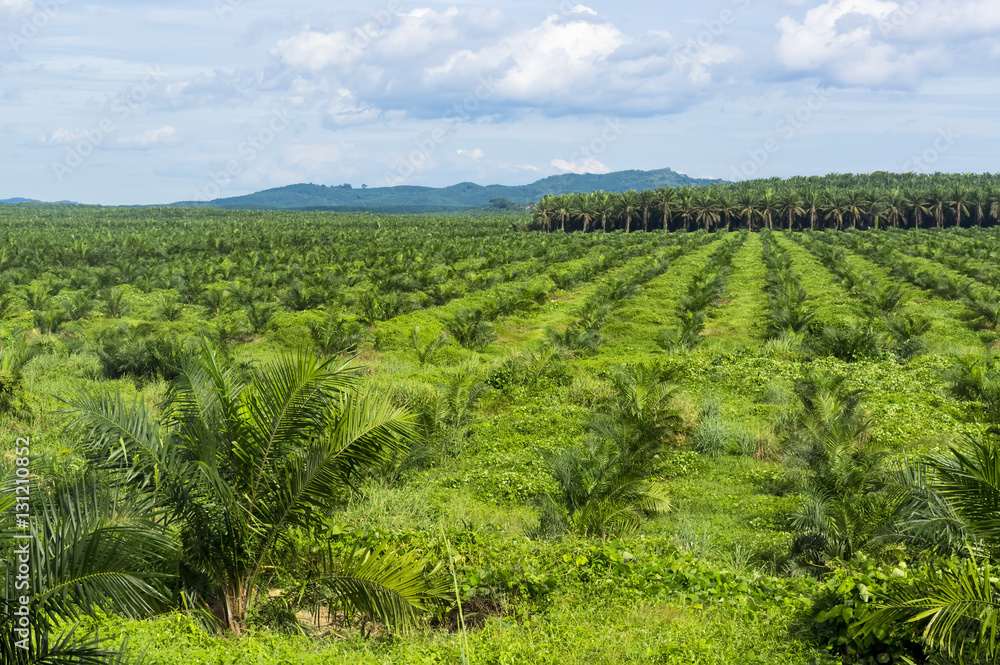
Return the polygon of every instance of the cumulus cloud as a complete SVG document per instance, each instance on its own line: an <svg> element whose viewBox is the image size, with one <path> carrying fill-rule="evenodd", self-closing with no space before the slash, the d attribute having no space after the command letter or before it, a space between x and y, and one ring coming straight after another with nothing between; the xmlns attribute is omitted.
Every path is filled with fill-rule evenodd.
<svg viewBox="0 0 1000 665"><path fill-rule="evenodd" d="M73 143L87 138L87 130L68 130L64 128L58 128L50 134L44 134L38 138L38 142L43 145L66 144Z"/></svg>
<svg viewBox="0 0 1000 665"><path fill-rule="evenodd" d="M487 117L523 109L540 109L547 113L615 111L642 112L670 110L693 99L711 82L718 68L736 60L742 51L715 40L691 50L662 30L630 35L585 5L578 5L561 14L554 14L533 25L511 26L500 10L457 6L442 11L426 8L396 13L383 21L358 28L323 31L307 27L296 35L279 41L271 51L278 64L295 77L318 81L318 87L337 90L329 115L334 125L338 116L345 115L347 121L368 119L395 109L420 117L440 116L457 105L471 105L466 114Z"/></svg>
<svg viewBox="0 0 1000 665"><path fill-rule="evenodd" d="M953 65L956 57L971 56L978 59L985 53L964 53L976 46L969 44L969 38L1000 34L1000 4L992 0L933 0L896 2L891 0L829 0L808 11L801 22L787 15L776 24L781 36L777 46L778 59L790 71L821 75L832 83L845 85L901 87L914 85L927 75L943 71Z"/></svg>
<svg viewBox="0 0 1000 665"><path fill-rule="evenodd" d="M550 165L564 172L579 174L606 174L611 172L611 169L601 162L596 159L590 157L586 157L575 162L559 159L553 159Z"/></svg>
<svg viewBox="0 0 1000 665"><path fill-rule="evenodd" d="M117 144L143 147L155 144L177 141L176 136L177 132L175 127L169 125L155 129L151 129L135 135L118 139Z"/></svg>

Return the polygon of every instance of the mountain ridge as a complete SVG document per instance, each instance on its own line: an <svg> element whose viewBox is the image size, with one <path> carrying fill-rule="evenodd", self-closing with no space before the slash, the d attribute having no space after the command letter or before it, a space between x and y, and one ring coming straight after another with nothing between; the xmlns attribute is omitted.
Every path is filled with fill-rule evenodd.
<svg viewBox="0 0 1000 665"><path fill-rule="evenodd" d="M317 210L410 212L445 212L486 207L502 200L513 206L525 206L540 200L543 196L598 191L614 191L656 189L661 187L700 186L723 183L723 180L696 179L667 168L649 171L631 170L602 174L565 174L546 177L533 183L518 186L496 185L480 185L468 181L440 188L407 185L390 187L355 188L350 185L331 186L302 183L264 190L247 195L215 199L210 201L185 201L169 204L174 207L198 207L232 209Z"/></svg>

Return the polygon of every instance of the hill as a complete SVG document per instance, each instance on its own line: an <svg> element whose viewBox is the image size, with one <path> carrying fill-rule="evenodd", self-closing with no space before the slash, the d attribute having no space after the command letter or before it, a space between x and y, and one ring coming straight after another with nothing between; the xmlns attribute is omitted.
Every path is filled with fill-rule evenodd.
<svg viewBox="0 0 1000 665"><path fill-rule="evenodd" d="M175 206L233 209L267 209L401 212L445 212L489 206L493 200L503 199L516 206L529 205L549 194L567 194L602 190L611 192L669 187L710 185L724 181L692 178L669 169L648 171L631 170L605 174L567 174L548 177L531 184L520 186L491 185L487 186L466 182L442 188L403 186L372 188L354 188L350 185L329 186L310 184L299 184L266 190L249 195L198 202L188 201L171 204Z"/></svg>

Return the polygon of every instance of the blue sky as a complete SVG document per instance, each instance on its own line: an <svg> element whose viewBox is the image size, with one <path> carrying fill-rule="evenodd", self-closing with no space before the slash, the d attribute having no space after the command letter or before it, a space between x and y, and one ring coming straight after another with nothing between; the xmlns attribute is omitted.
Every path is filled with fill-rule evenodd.
<svg viewBox="0 0 1000 665"><path fill-rule="evenodd" d="M320 1L188 0L170 2L87 0L0 0L0 199L14 196L110 204L152 203L231 196L293 183L442 186L462 181L521 185L552 174L670 167L690 175L728 179L869 171L1000 171L1000 3L996 0L705 0L697 3L636 1L447 3L401 0L353 3L348 10Z"/></svg>

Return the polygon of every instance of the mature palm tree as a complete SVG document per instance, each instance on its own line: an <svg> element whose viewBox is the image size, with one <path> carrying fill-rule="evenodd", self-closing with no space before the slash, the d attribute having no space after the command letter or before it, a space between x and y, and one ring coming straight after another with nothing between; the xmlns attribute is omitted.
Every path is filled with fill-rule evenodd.
<svg viewBox="0 0 1000 665"><path fill-rule="evenodd" d="M651 211L656 201L655 192L652 190L644 190L639 193L639 204L642 214L644 232L649 232L649 223Z"/></svg>
<svg viewBox="0 0 1000 665"><path fill-rule="evenodd" d="M558 197L552 213L556 219L558 219L561 225L561 229L564 233L566 230L566 224L572 217L572 210L570 197L565 196Z"/></svg>
<svg viewBox="0 0 1000 665"><path fill-rule="evenodd" d="M655 190L655 207L662 214L663 229L664 233L670 232L670 228L674 212L678 207L679 202L678 191L670 187L666 187Z"/></svg>
<svg viewBox="0 0 1000 665"><path fill-rule="evenodd" d="M737 215L737 207L735 195L730 189L723 189L717 193L717 198L718 212L727 231L731 231L732 222L732 218Z"/></svg>
<svg viewBox="0 0 1000 665"><path fill-rule="evenodd" d="M753 190L746 188L741 191L737 196L737 210L738 214L745 222L747 227L747 231L752 231L754 218L759 216L760 204L760 198Z"/></svg>
<svg viewBox="0 0 1000 665"><path fill-rule="evenodd" d="M904 197L904 205L912 214L915 228L921 228L922 216L930 213L927 193L921 190L915 189L910 189L905 192Z"/></svg>
<svg viewBox="0 0 1000 665"><path fill-rule="evenodd" d="M793 223L795 218L805 213L800 196L794 189L787 189L780 192L777 198L777 213L787 219L787 228L790 232L793 228Z"/></svg>
<svg viewBox="0 0 1000 665"><path fill-rule="evenodd" d="M981 227L989 208L989 200L988 192L984 189L980 187L971 188L968 198L968 203L974 213L976 220L976 225Z"/></svg>
<svg viewBox="0 0 1000 665"><path fill-rule="evenodd" d="M546 195L533 207L533 217L542 227L546 232L551 232L552 228L552 222L554 210L554 197L550 195Z"/></svg>
<svg viewBox="0 0 1000 665"><path fill-rule="evenodd" d="M641 202L640 195L634 189L620 194L617 198L617 214L624 216L626 224L625 229L626 233L631 232L632 217L638 213L641 209Z"/></svg>
<svg viewBox="0 0 1000 665"><path fill-rule="evenodd" d="M879 227L882 215L884 211L884 203L886 196L882 190L876 187L866 187L863 191L863 195L864 213L867 214L876 231Z"/></svg>
<svg viewBox="0 0 1000 665"><path fill-rule="evenodd" d="M719 221L720 217L718 210L718 205L713 190L709 188L703 188L696 193L693 199L693 208L695 220L699 223L703 225L705 232L709 232L710 228Z"/></svg>
<svg viewBox="0 0 1000 665"><path fill-rule="evenodd" d="M948 205L948 196L944 189L939 186L934 186L929 193L929 208L935 220L937 228L943 228L944 224L945 206Z"/></svg>
<svg viewBox="0 0 1000 665"><path fill-rule="evenodd" d="M683 224L684 231L687 232L690 230L690 225L694 218L696 206L695 191L691 188L685 187L680 190L679 197L679 203L678 207Z"/></svg>
<svg viewBox="0 0 1000 665"><path fill-rule="evenodd" d="M615 201L612 195L604 192L598 192L595 194L594 211L596 215L601 221L602 231L607 232L607 228L608 220L614 216L616 207Z"/></svg>
<svg viewBox="0 0 1000 665"><path fill-rule="evenodd" d="M954 207L956 218L956 228L961 227L962 217L963 214L970 214L967 205L969 200L973 195L972 190L965 186L959 185L952 190L951 199L950 203Z"/></svg>
<svg viewBox="0 0 1000 665"><path fill-rule="evenodd" d="M777 210L777 192L772 188L768 187L761 193L759 201L760 202L759 213L764 223L765 227L769 230L773 230L773 218Z"/></svg>
<svg viewBox="0 0 1000 665"><path fill-rule="evenodd" d="M884 202L884 213L893 228L899 228L899 223L901 218L905 218L905 198L900 189L892 189L885 195Z"/></svg>
<svg viewBox="0 0 1000 665"><path fill-rule="evenodd" d="M804 214L808 217L811 230L815 230L817 220L819 219L819 214L822 204L822 196L820 192L812 187L808 187L803 190L802 201L804 210Z"/></svg>
<svg viewBox="0 0 1000 665"><path fill-rule="evenodd" d="M111 468L130 491L150 493L164 512L163 523L180 534L183 582L188 589L203 589L227 629L236 634L256 601L277 544L297 528L309 530L321 524L363 470L379 465L405 450L415 431L415 417L379 394L363 391L351 366L305 354L284 357L252 371L239 371L206 345L197 359L186 359L170 390L164 415L158 422L140 400L128 405L118 392L81 393L67 401L74 424L88 444L87 453L92 462ZM346 559L325 580L333 601L394 625L410 622L440 594L439 582L425 583L422 563L387 550Z"/></svg>
<svg viewBox="0 0 1000 665"><path fill-rule="evenodd" d="M589 232L591 224L597 215L596 210L597 201L595 194L575 194L571 206L571 210L574 216L583 223L583 233Z"/></svg>
<svg viewBox="0 0 1000 665"><path fill-rule="evenodd" d="M826 220L834 222L835 229L840 230L842 227L846 206L841 191L833 188L826 188L824 195L824 211Z"/></svg>
<svg viewBox="0 0 1000 665"><path fill-rule="evenodd" d="M990 207L990 213L994 220L995 221L1000 222L1000 190L993 189L991 192L992 203Z"/></svg>
<svg viewBox="0 0 1000 665"><path fill-rule="evenodd" d="M867 207L864 194L861 190L853 188L846 190L843 196L843 208L844 212L849 218L851 222L851 228L856 228L858 220L862 217L865 212Z"/></svg>

